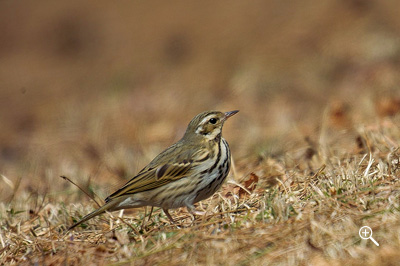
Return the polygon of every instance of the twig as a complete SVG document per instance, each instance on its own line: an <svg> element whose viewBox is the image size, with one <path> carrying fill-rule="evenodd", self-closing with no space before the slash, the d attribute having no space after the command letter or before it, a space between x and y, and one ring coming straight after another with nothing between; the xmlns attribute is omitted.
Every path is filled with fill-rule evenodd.
<svg viewBox="0 0 400 266"><path fill-rule="evenodd" d="M95 198L93 197L86 191L70 179L68 177L64 176L60 176L62 179L63 177L63 179L68 181L74 185L78 188L91 199L99 206L97 207L101 207L101 205L97 202Z"/></svg>
<svg viewBox="0 0 400 266"><path fill-rule="evenodd" d="M151 208L148 218L146 223L147 210L147 206L145 209L145 213L141 228L141 229L143 232L144 228L149 221L150 221L151 217L151 216L153 212L154 207L152 205Z"/></svg>

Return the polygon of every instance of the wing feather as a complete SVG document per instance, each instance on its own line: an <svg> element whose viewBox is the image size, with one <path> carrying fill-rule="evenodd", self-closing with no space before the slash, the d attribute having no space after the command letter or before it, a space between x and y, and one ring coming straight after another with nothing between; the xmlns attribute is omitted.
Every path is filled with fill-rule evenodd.
<svg viewBox="0 0 400 266"><path fill-rule="evenodd" d="M183 143L179 142L170 147L156 157L143 169L135 176L125 184L125 185L105 199L106 203L116 198L129 194L133 194L150 190L157 188L190 175L192 170L201 162L210 157L210 155L207 149L188 149L184 152L178 152L181 148ZM178 156L174 156L174 154L178 154ZM170 158L167 160L164 158Z"/></svg>
<svg viewBox="0 0 400 266"><path fill-rule="evenodd" d="M167 163L160 166L156 168L144 169L137 175L129 181L121 188L106 198L106 202L124 195L137 193L157 188L171 182L187 176L189 175L193 165L188 161L184 163L175 163L171 164Z"/></svg>

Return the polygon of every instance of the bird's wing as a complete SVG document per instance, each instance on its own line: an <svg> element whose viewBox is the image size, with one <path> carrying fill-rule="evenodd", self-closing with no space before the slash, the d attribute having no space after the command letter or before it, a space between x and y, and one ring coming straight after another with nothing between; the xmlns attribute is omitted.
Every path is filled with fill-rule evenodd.
<svg viewBox="0 0 400 266"><path fill-rule="evenodd" d="M187 152L183 157L181 152L180 157L170 158L174 161L169 161L159 162L162 160L154 160L121 188L109 196L104 200L107 202L124 195L147 191L167 184L171 182L190 175L190 172L197 163L192 158L203 158L209 156L203 152L195 152Z"/></svg>

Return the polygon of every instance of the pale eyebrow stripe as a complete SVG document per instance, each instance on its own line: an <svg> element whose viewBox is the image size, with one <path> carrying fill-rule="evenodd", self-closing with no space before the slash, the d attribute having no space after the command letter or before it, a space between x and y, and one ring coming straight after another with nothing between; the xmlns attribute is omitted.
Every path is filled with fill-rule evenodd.
<svg viewBox="0 0 400 266"><path fill-rule="evenodd" d="M213 114L206 116L200 123L200 125L202 125L212 117L215 115Z"/></svg>

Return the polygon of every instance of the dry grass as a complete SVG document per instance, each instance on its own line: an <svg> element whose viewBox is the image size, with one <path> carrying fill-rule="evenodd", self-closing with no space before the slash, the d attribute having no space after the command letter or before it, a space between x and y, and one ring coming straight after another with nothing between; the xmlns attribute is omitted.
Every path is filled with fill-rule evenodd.
<svg viewBox="0 0 400 266"><path fill-rule="evenodd" d="M288 151L285 155L273 157L265 155L254 160L244 159L236 163L236 175L239 185L234 181L228 182L222 191L209 200L204 201L198 208L204 208L208 214L193 221L185 210L176 210L173 215L179 220L179 226L171 225L162 212L157 209L150 218L140 209L132 213L121 216L117 213L103 215L88 222L73 232L65 232L66 227L92 209L85 202L66 205L56 201L50 201L46 195L33 196L28 194L0 205L2 221L0 237L2 264L44 263L48 264L85 264L89 263L115 265L136 264L238 264L242 265L255 264L351 264L358 265L367 263L372 265L396 263L400 259L397 251L400 247L399 205L400 187L400 152L397 144L400 140L400 131L390 118L377 125L362 129L362 142L346 148L328 141L313 147ZM360 240L357 229L367 224L374 230L374 238L381 244L377 247L370 241ZM15 185L3 176L3 182L13 190ZM245 182L249 172L256 186ZM31 205L29 217L22 211Z"/></svg>
<svg viewBox="0 0 400 266"><path fill-rule="evenodd" d="M97 5L82 1L41 3L0 2L0 219L0 265L98 265L396 265L400 259L400 148L400 48L400 22L398 1L303 1L259 1L251 5L242 1L232 1L229 7L209 1L196 4L160 2L151 6L146 2L123 2L98 1ZM224 111L239 109L240 113L224 126L224 136L230 144L235 164L228 181L216 195L196 206L208 213L194 220L183 208L170 213L180 222L172 226L161 211L142 208L101 215L70 232L65 231L69 225L101 204L102 200L138 171L163 149L181 137L189 120L197 113L213 109ZM380 246L359 238L358 231L362 225L370 225ZM75 185L59 176L67 176Z"/></svg>

